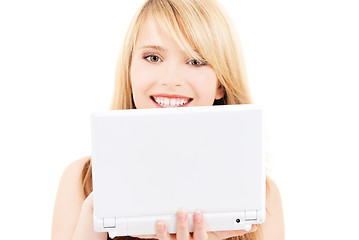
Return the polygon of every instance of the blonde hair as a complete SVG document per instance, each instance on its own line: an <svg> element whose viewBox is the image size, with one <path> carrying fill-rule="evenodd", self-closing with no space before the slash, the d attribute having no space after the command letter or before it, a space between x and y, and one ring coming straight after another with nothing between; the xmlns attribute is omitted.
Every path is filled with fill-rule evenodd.
<svg viewBox="0 0 359 240"><path fill-rule="evenodd" d="M139 31L145 20L149 18L154 19L162 28L166 30L186 54L195 59L204 61L213 68L217 75L219 82L224 90L223 104L245 104L252 103L248 88L244 62L238 37L234 27L224 10L215 0L147 0L136 14L131 23L127 32L117 66L113 96L110 110L123 109L130 109L135 108L131 94L130 73L132 54L135 47Z"/></svg>
<svg viewBox="0 0 359 240"><path fill-rule="evenodd" d="M249 92L243 57L239 40L233 24L225 11L217 1L213 0L147 0L135 15L131 22L126 35L116 68L116 72L113 96L110 108L111 110L124 109L131 109L135 108L132 95L130 70L131 66L132 55L135 47L140 28L146 19L150 18L156 21L175 41L187 55L197 60L204 61L213 68L220 84L224 91L224 97L215 104L248 104L253 102ZM85 165L82 172L83 188L82 187L85 198L92 190L91 158ZM252 233L239 237L235 237L231 239L258 239L257 233ZM115 239L125 239L123 237Z"/></svg>

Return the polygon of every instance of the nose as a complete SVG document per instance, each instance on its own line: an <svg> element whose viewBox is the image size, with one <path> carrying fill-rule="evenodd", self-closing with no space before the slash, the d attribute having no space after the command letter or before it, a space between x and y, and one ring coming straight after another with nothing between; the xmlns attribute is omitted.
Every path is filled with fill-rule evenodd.
<svg viewBox="0 0 359 240"><path fill-rule="evenodd" d="M160 84L163 86L172 87L177 87L182 86L183 82L183 74L182 76L183 71L180 68L180 64L179 64L174 61L170 62L166 62L168 63L163 66L163 70L159 80L160 80Z"/></svg>

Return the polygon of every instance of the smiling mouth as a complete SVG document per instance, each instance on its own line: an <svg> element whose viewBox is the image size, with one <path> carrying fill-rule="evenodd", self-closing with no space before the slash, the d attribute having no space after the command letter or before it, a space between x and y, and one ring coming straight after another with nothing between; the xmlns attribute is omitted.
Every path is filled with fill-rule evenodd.
<svg viewBox="0 0 359 240"><path fill-rule="evenodd" d="M193 98L172 97L170 97L154 96L150 96L151 100L157 105L160 107L164 108L183 107L187 106L193 99Z"/></svg>

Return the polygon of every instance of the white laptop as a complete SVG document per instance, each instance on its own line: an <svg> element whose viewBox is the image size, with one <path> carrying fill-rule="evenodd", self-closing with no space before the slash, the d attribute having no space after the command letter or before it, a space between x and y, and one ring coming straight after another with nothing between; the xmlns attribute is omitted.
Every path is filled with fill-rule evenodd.
<svg viewBox="0 0 359 240"><path fill-rule="evenodd" d="M253 224L263 223L265 219L265 179L262 112L258 106L251 104L241 104L239 105L207 106L201 107L115 110L91 114L94 211L94 223L95 231L109 233L110 237L130 235L141 235L156 234L155 226L156 220L164 220L170 233L176 233L176 213L181 207L189 212L189 229L193 233L193 224L192 217L195 210L200 210L204 215L208 231L249 230Z"/></svg>

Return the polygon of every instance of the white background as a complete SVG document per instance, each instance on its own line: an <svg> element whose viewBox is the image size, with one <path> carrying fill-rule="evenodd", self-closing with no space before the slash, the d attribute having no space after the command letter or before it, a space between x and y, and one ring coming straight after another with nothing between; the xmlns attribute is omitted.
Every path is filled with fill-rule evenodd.
<svg viewBox="0 0 359 240"><path fill-rule="evenodd" d="M271 156L268 167L281 192L285 218L287 239L357 239L359 204L358 188L359 134L358 98L359 64L359 8L354 0L321 1L317 0L285 1L221 1L234 20L241 39L248 72L251 91L255 102L264 107L269 138L268 150ZM63 170L70 162L90 154L90 135L89 116L91 112L108 108L112 94L115 66L126 28L133 14L142 1L122 1L118 0L96 1L42 1L0 1L0 102L1 106L0 131L0 239L26 236L30 238L45 239L50 237L53 207L58 183Z"/></svg>

